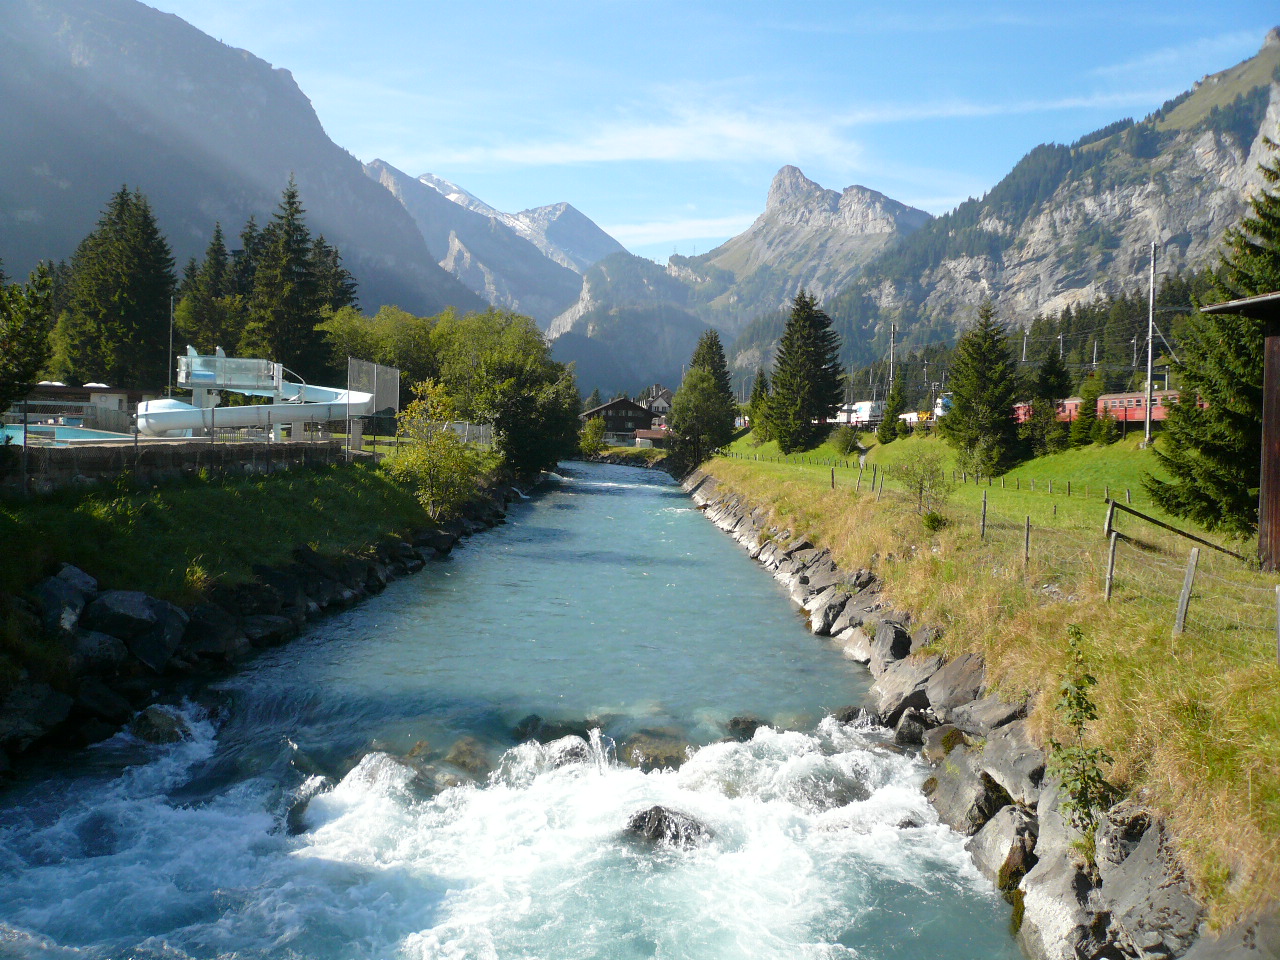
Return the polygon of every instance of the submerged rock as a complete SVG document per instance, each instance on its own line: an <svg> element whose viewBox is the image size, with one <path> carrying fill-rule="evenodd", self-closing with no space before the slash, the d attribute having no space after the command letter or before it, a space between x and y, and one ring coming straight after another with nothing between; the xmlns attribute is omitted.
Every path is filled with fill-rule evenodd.
<svg viewBox="0 0 1280 960"><path fill-rule="evenodd" d="M649 772L660 769L678 769L687 759L689 746L686 742L668 736L646 732L641 732L627 738L618 749L618 757L628 765Z"/></svg>
<svg viewBox="0 0 1280 960"><path fill-rule="evenodd" d="M153 743L162 744L174 743L191 737L191 731L185 719L158 706L146 707L130 724L130 731L140 739Z"/></svg>
<svg viewBox="0 0 1280 960"><path fill-rule="evenodd" d="M464 736L455 741L445 758L445 762L457 767L469 774L479 777L484 776L490 768L488 753L483 744L473 736Z"/></svg>
<svg viewBox="0 0 1280 960"><path fill-rule="evenodd" d="M715 835L705 824L690 816L661 806L654 806L648 809L633 814L627 822L626 834L651 844L681 848L690 848Z"/></svg>
<svg viewBox="0 0 1280 960"><path fill-rule="evenodd" d="M767 724L758 717L748 716L736 716L730 719L727 725L728 737L741 742L752 740L757 729Z"/></svg>
<svg viewBox="0 0 1280 960"><path fill-rule="evenodd" d="M579 736L566 736L545 745L545 753L547 761L551 766L556 768L575 763L587 762L591 756L590 744Z"/></svg>
<svg viewBox="0 0 1280 960"><path fill-rule="evenodd" d="M537 714L530 714L518 722L513 730L515 741L522 743L532 740L546 744L572 735L589 741L591 728L598 725L586 720L578 721L561 721L547 720Z"/></svg>

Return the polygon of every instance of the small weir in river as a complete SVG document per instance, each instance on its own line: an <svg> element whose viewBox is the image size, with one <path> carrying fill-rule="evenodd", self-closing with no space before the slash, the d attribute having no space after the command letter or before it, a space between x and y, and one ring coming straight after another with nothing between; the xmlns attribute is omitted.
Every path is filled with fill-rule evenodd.
<svg viewBox="0 0 1280 960"><path fill-rule="evenodd" d="M178 744L153 746L121 733L0 794L0 955L27 958L593 958L902 958L1012 960L1020 954L1006 933L1009 909L969 862L960 837L939 824L919 789L927 770L880 731L839 725L826 716L866 692L867 673L809 634L777 584L699 514L677 486L660 473L572 463L546 492L514 507L506 525L470 539L450 557L249 663L239 673L180 705L191 736ZM630 817L659 804L706 827L688 847L653 846L626 834ZM655 756L688 755L678 769L639 769L623 762L637 746ZM734 716L765 721L748 740L727 738ZM548 745L521 741L538 732L585 737Z"/></svg>

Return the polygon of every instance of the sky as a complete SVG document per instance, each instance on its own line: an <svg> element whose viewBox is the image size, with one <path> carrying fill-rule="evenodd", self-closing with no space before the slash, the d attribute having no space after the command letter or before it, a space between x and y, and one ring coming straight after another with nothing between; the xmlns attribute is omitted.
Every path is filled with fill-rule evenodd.
<svg viewBox="0 0 1280 960"><path fill-rule="evenodd" d="M364 162L379 158L415 176L433 172L508 212L567 200L637 254L663 262L672 253L702 253L747 228L762 210L773 174L788 163L831 190L859 184L937 215L989 190L1027 152L1041 142L1068 142L1124 116L1142 117L1201 78L1252 56L1280 17L1274 4L1247 0L945 3L712 0L464 0L149 0L217 38L291 71L332 139Z"/></svg>

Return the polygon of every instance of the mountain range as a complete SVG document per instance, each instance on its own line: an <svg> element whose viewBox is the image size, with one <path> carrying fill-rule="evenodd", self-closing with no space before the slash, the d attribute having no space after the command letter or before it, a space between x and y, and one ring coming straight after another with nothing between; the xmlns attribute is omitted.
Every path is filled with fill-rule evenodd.
<svg viewBox="0 0 1280 960"><path fill-rule="evenodd" d="M633 390L658 380L676 383L698 337L709 326L720 330L739 382L770 360L790 299L802 288L817 294L842 337L844 362L865 363L885 352L891 323L905 346L953 340L985 297L995 301L999 315L1016 325L1063 306L1142 286L1151 241L1158 244L1161 273L1208 266L1226 229L1239 220L1280 121L1280 32L1271 31L1258 55L1201 81L1142 120L1123 119L1070 143L1037 145L990 191L936 218L861 185L830 191L785 165L769 185L762 213L746 231L699 257L672 256L666 266L635 256L567 202L504 214L455 184L431 174L409 175L380 159L364 164L330 140L292 75L134 0L6 0L0 7L0 123L17 134L0 139L0 256L9 274L22 275L40 259L65 259L92 228L107 198L125 183L149 197L179 262L202 253L217 220L232 237L248 217L269 218L290 175L296 178L312 229L340 248L368 312L387 302L420 314L498 306L531 315L547 330L557 357L577 362L582 389Z"/></svg>

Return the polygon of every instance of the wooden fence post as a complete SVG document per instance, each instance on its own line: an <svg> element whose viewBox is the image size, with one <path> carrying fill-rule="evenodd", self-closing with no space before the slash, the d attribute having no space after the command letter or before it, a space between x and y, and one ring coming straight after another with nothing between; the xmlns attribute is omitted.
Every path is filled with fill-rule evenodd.
<svg viewBox="0 0 1280 960"><path fill-rule="evenodd" d="M1030 548L1030 540L1031 524L1029 515L1025 516L1024 537L1024 565L1029 564Z"/></svg>
<svg viewBox="0 0 1280 960"><path fill-rule="evenodd" d="M1199 547L1192 547L1190 553L1187 568L1184 578L1184 582L1178 603L1173 635L1176 636L1184 633L1187 612L1195 577L1199 553Z"/></svg>
<svg viewBox="0 0 1280 960"><path fill-rule="evenodd" d="M1277 623L1276 632L1277 634L1277 663L1280 664L1280 585L1276 585Z"/></svg>
<svg viewBox="0 0 1280 960"><path fill-rule="evenodd" d="M833 466L831 469L831 478L830 485L832 490L836 489L835 488L835 470Z"/></svg>
<svg viewBox="0 0 1280 960"><path fill-rule="evenodd" d="M856 494L860 492L860 488L863 477L863 466L860 464L859 472L855 489Z"/></svg>
<svg viewBox="0 0 1280 960"><path fill-rule="evenodd" d="M1132 501L1131 496L1131 492L1129 488L1126 488L1126 503L1131 505Z"/></svg>
<svg viewBox="0 0 1280 960"><path fill-rule="evenodd" d="M1113 528L1113 522L1115 510L1115 506L1114 502L1109 502L1104 523L1104 536L1110 536Z"/></svg>
<svg viewBox="0 0 1280 960"><path fill-rule="evenodd" d="M1066 490L1066 496L1069 497L1071 496L1071 482L1072 481L1068 480Z"/></svg>
<svg viewBox="0 0 1280 960"><path fill-rule="evenodd" d="M1002 481L1002 490L1006 488L1005 478L1003 475L1001 479Z"/></svg>
<svg viewBox="0 0 1280 960"><path fill-rule="evenodd" d="M1048 494L1052 496L1053 490L1053 483L1052 479L1048 479Z"/></svg>
<svg viewBox="0 0 1280 960"><path fill-rule="evenodd" d="M1104 500L1110 500L1109 491L1109 485L1104 485Z"/></svg>
<svg viewBox="0 0 1280 960"><path fill-rule="evenodd" d="M876 495L876 501L878 502L882 493L884 484L884 471L880 471L879 483Z"/></svg>
<svg viewBox="0 0 1280 960"><path fill-rule="evenodd" d="M1113 531L1110 535L1106 576L1105 585L1105 594L1104 598L1106 602L1110 601L1112 595L1116 552L1117 547L1118 533Z"/></svg>
<svg viewBox="0 0 1280 960"><path fill-rule="evenodd" d="M1019 490L1020 492L1020 478L1015 478L1015 490Z"/></svg>
<svg viewBox="0 0 1280 960"><path fill-rule="evenodd" d="M985 539L985 533L987 513L987 494L985 490L983 493L980 529L980 538Z"/></svg>

